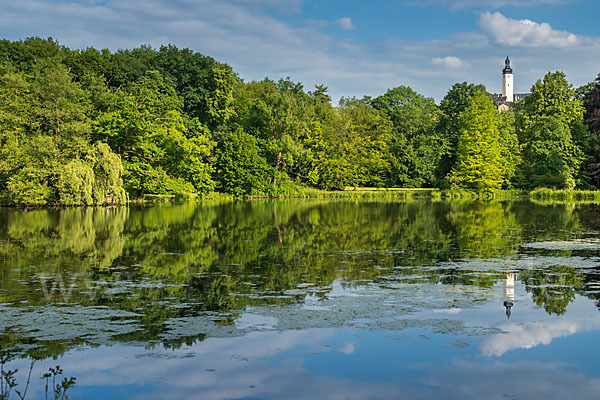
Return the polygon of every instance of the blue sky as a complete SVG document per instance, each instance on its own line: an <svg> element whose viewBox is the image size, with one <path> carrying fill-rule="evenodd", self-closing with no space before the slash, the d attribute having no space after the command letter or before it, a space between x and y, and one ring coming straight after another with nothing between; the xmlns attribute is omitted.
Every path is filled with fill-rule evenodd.
<svg viewBox="0 0 600 400"><path fill-rule="evenodd" d="M600 3L596 0L370 0L141 0L1 0L0 5L0 37L13 40L34 36L51 37L72 48L96 47L114 50L148 44L155 46L171 43L179 47L187 47L230 64L245 80L289 77L311 89L315 84L326 83L335 102L342 96L376 96L393 87L405 85L439 101L454 83L465 81L485 84L490 92L501 91L501 73L504 58L509 54L513 62L516 92L527 92L533 83L548 71L563 70L573 85L578 86L591 81L600 73Z"/></svg>

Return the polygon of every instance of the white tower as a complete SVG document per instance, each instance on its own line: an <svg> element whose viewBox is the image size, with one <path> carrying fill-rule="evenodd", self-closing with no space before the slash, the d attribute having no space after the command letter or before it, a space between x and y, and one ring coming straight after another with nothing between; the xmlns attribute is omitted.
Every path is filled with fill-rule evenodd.
<svg viewBox="0 0 600 400"><path fill-rule="evenodd" d="M513 72L510 66L510 60L507 55L505 62L505 68L503 69L502 82L502 93L506 100L504 101L512 103L514 101Z"/></svg>

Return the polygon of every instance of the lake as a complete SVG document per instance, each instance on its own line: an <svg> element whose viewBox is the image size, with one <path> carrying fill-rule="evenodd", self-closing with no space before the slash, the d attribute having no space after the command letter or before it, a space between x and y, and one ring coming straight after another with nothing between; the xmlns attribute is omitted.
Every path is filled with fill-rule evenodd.
<svg viewBox="0 0 600 400"><path fill-rule="evenodd" d="M75 399L485 399L599 399L600 391L599 349L600 335L600 205L538 204L529 201L431 200L384 201L354 200L278 200L165 204L145 207L32 210L0 209L0 337L3 371L16 370L11 398L18 398L13 390L24 390L31 370L27 399L44 398L46 380L39 377L58 365L64 372L55 379L77 378L67 394Z"/></svg>

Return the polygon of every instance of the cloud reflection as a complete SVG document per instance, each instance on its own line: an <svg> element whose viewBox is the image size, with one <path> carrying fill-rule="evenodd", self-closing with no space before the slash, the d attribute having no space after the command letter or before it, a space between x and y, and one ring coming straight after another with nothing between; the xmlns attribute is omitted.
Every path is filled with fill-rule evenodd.
<svg viewBox="0 0 600 400"><path fill-rule="evenodd" d="M345 340L340 342L342 333L335 329L312 329L303 331L257 332L234 338L213 338L189 347L171 351L142 349L134 346L87 348L70 352L58 361L68 375L77 375L77 385L71 395L82 398L123 397L137 399L223 399L228 398L295 399L473 399L504 398L549 399L559 398L596 399L600 394L600 379L588 377L576 371L561 369L559 364L542 364L526 361L508 363L486 359L464 361L440 351L433 356L388 344L390 353L398 350L393 368L388 367L382 375L368 373L374 367L367 361L369 357L358 343ZM539 340L548 341L550 337L590 328L586 325L573 327L568 324L550 324L549 335ZM527 329L523 328L522 343L530 344L536 323ZM40 397L43 392L41 380L34 380L31 395ZM47 360L36 365L41 370L56 364L57 360ZM489 348L500 349L498 342L492 340ZM369 342L378 341L377 336L360 339ZM21 360L22 365L26 371L26 360ZM337 351L329 351L332 343ZM335 363L342 356L342 363Z"/></svg>
<svg viewBox="0 0 600 400"><path fill-rule="evenodd" d="M151 399L178 398L193 399L258 398L312 399L316 392L323 399L370 399L375 392L379 398L397 398L401 393L390 384L356 382L340 377L311 374L306 367L306 353L296 356L293 352L296 348L330 351L322 346L332 339L337 331L330 329L316 329L307 331L255 332L242 337L210 339L191 347L167 352L162 351L146 351L134 346L103 347L70 352L59 361L66 374L77 375L77 386L73 394L85 398L88 390L96 390L99 386L115 395L121 386L134 386L140 389L139 395L130 398ZM354 353L357 343L344 342L335 354L350 355ZM293 351L282 361L273 362L268 360L289 351ZM43 369L56 364L55 360L41 362L37 367ZM42 396L41 382L39 387L32 387L32 394Z"/></svg>
<svg viewBox="0 0 600 400"><path fill-rule="evenodd" d="M435 366L423 383L436 388L439 393L443 393L443 399L519 399L538 400L561 399L596 400L600 395L600 379L587 377L579 373L562 370L558 366L536 362L526 362L508 363L500 362L486 363L459 361L455 361L450 365Z"/></svg>
<svg viewBox="0 0 600 400"><path fill-rule="evenodd" d="M525 324L507 323L499 326L503 333L491 336L486 338L480 343L480 347L483 354L487 356L501 356L510 350L521 349L529 349L541 345L547 345L551 343L553 339L570 336L576 333L600 329L600 320L595 316L591 316L574 319L566 317L560 319L544 321L538 321Z"/></svg>

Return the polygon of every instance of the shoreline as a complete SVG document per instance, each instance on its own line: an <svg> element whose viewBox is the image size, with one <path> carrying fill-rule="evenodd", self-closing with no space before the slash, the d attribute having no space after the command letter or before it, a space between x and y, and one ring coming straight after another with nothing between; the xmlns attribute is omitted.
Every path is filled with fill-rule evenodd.
<svg viewBox="0 0 600 400"><path fill-rule="evenodd" d="M236 196L214 192L204 196L179 197L172 195L145 195L144 198L130 200L124 204L84 205L65 205L58 203L32 206L26 205L10 204L3 199L0 203L0 207L19 209L51 209L93 207L102 207L107 208L129 206L127 205L198 201L225 201L268 200L315 199L415 199L447 200L470 199L492 200L527 199L540 204L554 204L575 203L600 204L600 190L561 190L540 188L529 191L521 190L482 191L461 189L413 188L348 188L342 191L329 191L309 190L296 194L284 196Z"/></svg>

